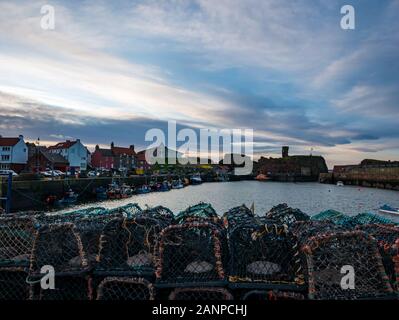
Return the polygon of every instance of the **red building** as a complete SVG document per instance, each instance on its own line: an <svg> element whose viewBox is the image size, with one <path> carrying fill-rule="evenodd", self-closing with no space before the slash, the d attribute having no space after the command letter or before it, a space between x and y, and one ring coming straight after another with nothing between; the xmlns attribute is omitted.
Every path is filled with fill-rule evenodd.
<svg viewBox="0 0 399 320"><path fill-rule="evenodd" d="M121 147L115 146L112 141L110 149L103 149L96 145L95 151L91 155L91 164L93 168L100 169L114 169L122 171L128 171L136 168L136 153L132 144L130 147Z"/></svg>
<svg viewBox="0 0 399 320"><path fill-rule="evenodd" d="M110 170L114 168L115 168L114 157L111 150L109 149L102 149L97 145L96 144L95 150L91 155L91 164L93 168L100 169L106 169Z"/></svg>

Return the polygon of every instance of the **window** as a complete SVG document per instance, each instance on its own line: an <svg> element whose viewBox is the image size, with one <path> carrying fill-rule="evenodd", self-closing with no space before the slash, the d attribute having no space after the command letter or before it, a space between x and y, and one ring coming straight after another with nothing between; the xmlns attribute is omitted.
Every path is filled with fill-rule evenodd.
<svg viewBox="0 0 399 320"><path fill-rule="evenodd" d="M1 164L0 167L0 169L7 170L9 169L9 164Z"/></svg>
<svg viewBox="0 0 399 320"><path fill-rule="evenodd" d="M8 146L4 146L3 148L2 146L2 151L10 151L11 149L12 148Z"/></svg>
<svg viewBox="0 0 399 320"><path fill-rule="evenodd" d="M2 161L9 161L10 159L10 155L2 155L1 158Z"/></svg>

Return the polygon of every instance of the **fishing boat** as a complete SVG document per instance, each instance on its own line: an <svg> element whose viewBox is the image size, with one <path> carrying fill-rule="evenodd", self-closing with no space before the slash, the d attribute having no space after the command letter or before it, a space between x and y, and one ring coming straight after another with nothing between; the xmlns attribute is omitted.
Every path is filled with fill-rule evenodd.
<svg viewBox="0 0 399 320"><path fill-rule="evenodd" d="M258 174L255 178L255 180L260 181L264 181L271 180L266 176L268 175L262 174Z"/></svg>
<svg viewBox="0 0 399 320"><path fill-rule="evenodd" d="M180 189L184 188L183 182L179 179L178 180L174 180L172 183L172 189Z"/></svg>
<svg viewBox="0 0 399 320"><path fill-rule="evenodd" d="M197 185L202 183L202 180L200 175L198 174L194 174L196 175L191 176L190 181L192 185Z"/></svg>
<svg viewBox="0 0 399 320"><path fill-rule="evenodd" d="M162 181L164 182L162 183L160 188L159 191L163 192L171 190L170 189L170 187L168 181L164 180L166 181Z"/></svg>
<svg viewBox="0 0 399 320"><path fill-rule="evenodd" d="M120 188L120 194L121 198L127 198L131 196L132 196L133 192L133 189L128 185L124 183Z"/></svg>
<svg viewBox="0 0 399 320"><path fill-rule="evenodd" d="M149 186L144 184L145 185L143 185L138 188L137 189L137 194L145 194L151 192L151 190Z"/></svg>
<svg viewBox="0 0 399 320"><path fill-rule="evenodd" d="M161 189L161 184L155 181L151 181L149 184L149 186L150 190L154 192L159 191L160 187Z"/></svg>
<svg viewBox="0 0 399 320"><path fill-rule="evenodd" d="M107 190L102 186L95 188L95 192L97 200L104 200L108 199Z"/></svg>
<svg viewBox="0 0 399 320"><path fill-rule="evenodd" d="M64 197L56 202L58 204L56 205L65 206L72 205L76 203L77 202L78 194L74 193L75 192L71 190L73 189L69 189L65 194Z"/></svg>
<svg viewBox="0 0 399 320"><path fill-rule="evenodd" d="M339 186L344 186L344 185L343 181L338 181L336 185Z"/></svg>
<svg viewBox="0 0 399 320"><path fill-rule="evenodd" d="M399 208L395 208L390 206L386 204L379 208L379 212L383 214L399 215Z"/></svg>

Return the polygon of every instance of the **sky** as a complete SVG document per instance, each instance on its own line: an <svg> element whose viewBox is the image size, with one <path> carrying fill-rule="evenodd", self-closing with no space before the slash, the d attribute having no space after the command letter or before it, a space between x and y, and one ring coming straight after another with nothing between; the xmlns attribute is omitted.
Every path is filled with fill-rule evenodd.
<svg viewBox="0 0 399 320"><path fill-rule="evenodd" d="M145 134L151 127L166 130L168 120L175 120L180 128L254 129L254 156L280 156L281 145L290 145L290 154L319 154L324 156L330 168L335 164L355 164L366 158L399 160L399 0L261 0L86 1L40 1L0 0L0 135L5 136L23 135L27 141L35 141L39 136L43 144L51 144L62 140L78 138L91 149L96 145L107 146L112 140L117 145L135 145L137 149L146 147ZM343 30L340 25L342 5L351 4L355 10L355 30ZM55 30L41 29L42 5L52 5L55 10Z"/></svg>

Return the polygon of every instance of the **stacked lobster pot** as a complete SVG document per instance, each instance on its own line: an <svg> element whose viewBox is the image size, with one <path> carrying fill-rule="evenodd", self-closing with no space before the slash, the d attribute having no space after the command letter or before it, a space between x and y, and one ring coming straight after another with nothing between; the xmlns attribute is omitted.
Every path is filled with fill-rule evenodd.
<svg viewBox="0 0 399 320"><path fill-rule="evenodd" d="M389 278L390 282L399 299L399 226L382 224L367 224L358 226L357 229L365 232L374 238L377 242L379 250L383 260L383 264L386 272Z"/></svg>
<svg viewBox="0 0 399 320"><path fill-rule="evenodd" d="M298 241L306 272L306 281L308 285L308 299L382 299L395 297L384 267L382 259L377 246L377 242L368 234L360 230L354 230L346 225L337 225L330 221L305 221L296 223L291 229Z"/></svg>
<svg viewBox="0 0 399 320"><path fill-rule="evenodd" d="M74 223L70 222L65 222L61 223L52 223L42 226L35 232L31 257L29 272L29 281L32 285L31 298L41 300L87 300L91 299L91 279L89 273L90 269L87 252L84 249L81 237Z"/></svg>
<svg viewBox="0 0 399 320"><path fill-rule="evenodd" d="M100 238L98 255L97 256L97 264L94 273L94 286L97 299L128 299L132 300L141 299L145 296L149 299L154 298L154 291L152 285L149 284L154 280L155 266L155 248L159 240L159 236L162 230L168 226L171 222L168 218L170 214L166 208L160 207L137 212L133 215L117 218L112 220L106 225Z"/></svg>
<svg viewBox="0 0 399 320"><path fill-rule="evenodd" d="M5 215L0 217L0 300L27 300L30 296L30 286L26 281L28 274L30 262L30 258L33 245L35 231L37 223L33 216L21 216Z"/></svg>
<svg viewBox="0 0 399 320"><path fill-rule="evenodd" d="M101 207L93 207L70 212L52 215L39 215L37 218L41 226L36 232L31 261L28 280L32 285L31 298L42 300L88 300L93 298L92 281L92 271L95 266L99 240L101 234L108 221L123 215L119 212L113 212ZM49 289L42 285L45 278L44 271L48 271L49 266L53 269L55 274L54 289Z"/></svg>
<svg viewBox="0 0 399 320"><path fill-rule="evenodd" d="M176 216L176 223L162 230L157 248L156 286L165 290L175 288L168 296L171 299L185 299L189 297L195 299L230 298L227 289L221 290L226 284L225 268L228 261L228 252L226 232L222 222L210 204L201 203L187 209Z"/></svg>
<svg viewBox="0 0 399 320"><path fill-rule="evenodd" d="M290 232L285 220L279 220L266 217L256 217L245 205L231 210L224 216L228 223L228 238L230 254L229 273L229 286L234 289L241 298L259 297L268 298L273 290L277 290L293 297L301 297L293 293L305 291L303 268L298 250L298 246L295 238ZM293 219L290 215L288 223L292 223ZM285 217L279 213L279 217ZM284 207L285 211L291 212ZM285 295L274 295L278 297Z"/></svg>

